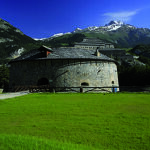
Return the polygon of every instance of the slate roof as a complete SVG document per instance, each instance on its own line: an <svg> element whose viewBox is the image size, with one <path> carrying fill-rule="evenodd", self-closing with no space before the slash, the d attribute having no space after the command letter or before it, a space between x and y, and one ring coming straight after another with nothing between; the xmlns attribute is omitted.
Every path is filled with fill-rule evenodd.
<svg viewBox="0 0 150 150"><path fill-rule="evenodd" d="M88 50L72 47L73 48L69 47L71 48L67 47L69 48L56 48L52 49L51 53L46 57L40 57L40 55L41 49L39 52L39 49L30 51L30 52L25 55L19 57L13 60L13 61L30 60L38 60L53 59L53 60L56 59L76 59L93 60L100 60L116 62L115 60L108 57L102 54L99 55L101 56L96 56L95 54L95 50Z"/></svg>
<svg viewBox="0 0 150 150"><path fill-rule="evenodd" d="M100 55L99 57L95 55L95 50L87 50L79 48L74 48L74 47L72 48L61 48L53 49L53 53L52 53L49 55L48 55L47 59L90 59L101 60L116 61L110 58L105 55L101 54Z"/></svg>

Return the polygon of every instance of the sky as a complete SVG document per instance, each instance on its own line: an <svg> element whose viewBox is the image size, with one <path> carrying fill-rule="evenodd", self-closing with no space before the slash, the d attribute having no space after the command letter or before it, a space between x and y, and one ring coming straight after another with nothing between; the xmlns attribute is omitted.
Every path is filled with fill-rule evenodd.
<svg viewBox="0 0 150 150"><path fill-rule="evenodd" d="M125 23L133 25L137 27L141 27L150 28L150 0L1 0L0 5L0 17L22 31L25 34L33 38L47 38L53 35L58 33L62 33L71 32L78 28L84 29L90 26L103 26L108 23L112 20L116 20L125 22Z"/></svg>

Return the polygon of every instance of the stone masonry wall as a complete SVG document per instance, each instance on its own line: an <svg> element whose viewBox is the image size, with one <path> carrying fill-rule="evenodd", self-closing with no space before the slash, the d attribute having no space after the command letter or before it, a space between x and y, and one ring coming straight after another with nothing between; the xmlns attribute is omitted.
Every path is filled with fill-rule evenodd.
<svg viewBox="0 0 150 150"><path fill-rule="evenodd" d="M65 60L37 60L35 61L26 61L14 62L11 64L10 75L10 89L14 86L20 86L37 85L39 79L44 78L48 79L50 86L55 87L79 87L84 83L89 84L85 86L94 87L100 87L113 86L118 86L118 77L116 64L114 62L100 61L94 60L96 61Z"/></svg>

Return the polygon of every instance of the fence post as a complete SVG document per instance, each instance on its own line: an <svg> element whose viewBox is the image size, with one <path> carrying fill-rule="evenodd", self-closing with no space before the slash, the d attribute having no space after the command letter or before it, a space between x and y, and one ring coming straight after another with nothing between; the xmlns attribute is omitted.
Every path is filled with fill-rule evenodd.
<svg viewBox="0 0 150 150"><path fill-rule="evenodd" d="M115 93L115 87L112 87L112 92Z"/></svg>
<svg viewBox="0 0 150 150"><path fill-rule="evenodd" d="M83 87L80 87L80 93L83 93Z"/></svg>

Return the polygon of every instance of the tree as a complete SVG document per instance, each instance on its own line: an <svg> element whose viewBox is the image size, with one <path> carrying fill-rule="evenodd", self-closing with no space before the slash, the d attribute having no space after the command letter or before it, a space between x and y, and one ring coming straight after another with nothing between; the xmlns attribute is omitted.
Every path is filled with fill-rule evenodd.
<svg viewBox="0 0 150 150"><path fill-rule="evenodd" d="M0 88L7 89L8 88L9 80L9 70L7 66L6 65L2 65L1 67L0 65Z"/></svg>

